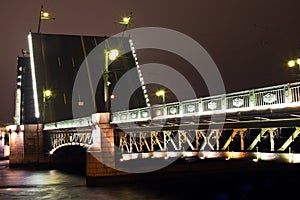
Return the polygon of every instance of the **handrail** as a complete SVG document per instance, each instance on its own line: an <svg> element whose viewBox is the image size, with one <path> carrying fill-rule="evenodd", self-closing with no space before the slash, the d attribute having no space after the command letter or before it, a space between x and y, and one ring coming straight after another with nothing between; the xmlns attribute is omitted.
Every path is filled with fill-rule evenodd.
<svg viewBox="0 0 300 200"><path fill-rule="evenodd" d="M141 121L156 119L164 119L178 117L207 115L217 113L224 113L244 111L260 109L273 109L285 107L300 106L300 82L295 82L293 83L289 83L261 88L254 89L212 96L202 97L197 99L187 100L180 102L176 102L160 105L154 105L154 106L116 112L112 113L111 123L119 123Z"/></svg>
<svg viewBox="0 0 300 200"><path fill-rule="evenodd" d="M84 117L82 118L66 120L57 122L48 123L44 124L44 126L43 130L49 130L60 129L71 128L86 127L90 126L92 121L92 117Z"/></svg>

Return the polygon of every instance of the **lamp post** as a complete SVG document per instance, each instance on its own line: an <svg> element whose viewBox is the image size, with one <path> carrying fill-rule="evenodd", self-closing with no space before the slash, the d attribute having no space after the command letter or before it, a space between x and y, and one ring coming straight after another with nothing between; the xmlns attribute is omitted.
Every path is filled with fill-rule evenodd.
<svg viewBox="0 0 300 200"><path fill-rule="evenodd" d="M289 60L288 62L288 66L291 67L291 68L296 66L297 64L300 69L300 58L298 58L294 60Z"/></svg>
<svg viewBox="0 0 300 200"><path fill-rule="evenodd" d="M56 18L51 17L49 12L44 11L43 9L43 5L42 5L39 13L39 17L38 28L37 33L40 33L41 21L42 20L50 20L50 19L54 20Z"/></svg>
<svg viewBox="0 0 300 200"><path fill-rule="evenodd" d="M105 70L103 80L104 78L104 95L105 111L108 112L109 112L109 87L108 89L109 83L108 79L109 77L109 69L108 71L109 60L113 61L114 60L118 57L119 53L120 52L116 49L113 49L109 50L105 49L104 51L105 57Z"/></svg>
<svg viewBox="0 0 300 200"><path fill-rule="evenodd" d="M123 17L122 21L118 22L120 23L118 24L127 25L131 22L130 21L132 13L129 13L131 14L127 17Z"/></svg>
<svg viewBox="0 0 300 200"><path fill-rule="evenodd" d="M49 89L43 89L43 124L45 121L45 116L46 102L48 100L52 97L53 94L51 90Z"/></svg>
<svg viewBox="0 0 300 200"><path fill-rule="evenodd" d="M160 89L162 90L158 90L155 94L157 95L156 96L160 97L161 95L162 99L163 105L165 104L165 90L164 89Z"/></svg>
<svg viewBox="0 0 300 200"><path fill-rule="evenodd" d="M119 24L124 25L124 28L122 36L123 37L125 32L127 28L130 23L132 17L132 13L131 11L129 16L127 16L123 17L121 22L120 20L119 23Z"/></svg>

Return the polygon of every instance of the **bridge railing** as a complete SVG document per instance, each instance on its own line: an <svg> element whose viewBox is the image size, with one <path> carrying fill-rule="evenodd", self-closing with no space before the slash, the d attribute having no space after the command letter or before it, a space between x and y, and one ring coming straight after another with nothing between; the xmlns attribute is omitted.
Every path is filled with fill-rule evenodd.
<svg viewBox="0 0 300 200"><path fill-rule="evenodd" d="M296 84L292 84L290 85L290 89L288 94L289 100L291 103L295 103L300 102L300 94L299 96L300 92L300 83Z"/></svg>
<svg viewBox="0 0 300 200"><path fill-rule="evenodd" d="M74 119L67 120L56 122L48 123L44 124L44 126L43 130L50 130L61 129L72 128L87 127L91 125L92 123L92 117L90 116L91 117L86 117Z"/></svg>
<svg viewBox="0 0 300 200"><path fill-rule="evenodd" d="M220 113L224 113L244 111L263 109L272 109L296 106L300 106L300 82L296 82L294 83L290 83L268 87L260 88L225 94L200 98L186 101L170 103L162 105L155 105L150 107L140 108L132 110L128 110L112 113L111 123L123 123L129 122L142 121L180 117L207 115Z"/></svg>

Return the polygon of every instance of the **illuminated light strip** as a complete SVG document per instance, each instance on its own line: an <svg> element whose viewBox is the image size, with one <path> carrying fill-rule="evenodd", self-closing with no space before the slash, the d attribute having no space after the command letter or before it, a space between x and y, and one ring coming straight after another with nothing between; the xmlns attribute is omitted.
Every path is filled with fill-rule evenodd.
<svg viewBox="0 0 300 200"><path fill-rule="evenodd" d="M15 124L19 125L21 121L21 91L19 87L16 92L16 100L15 115Z"/></svg>
<svg viewBox="0 0 300 200"><path fill-rule="evenodd" d="M269 118L261 117L257 117L259 116L253 118L256 118L254 119L263 120L271 120Z"/></svg>
<svg viewBox="0 0 300 200"><path fill-rule="evenodd" d="M294 103L290 103L286 106L289 107L296 107L300 106L300 102L292 102Z"/></svg>
<svg viewBox="0 0 300 200"><path fill-rule="evenodd" d="M9 131L15 131L13 132L18 131L24 131L24 125L9 125L5 127L7 131L11 130Z"/></svg>
<svg viewBox="0 0 300 200"><path fill-rule="evenodd" d="M194 157L199 155L199 152L198 152L186 151L188 152L183 152L182 155L184 157Z"/></svg>
<svg viewBox="0 0 300 200"><path fill-rule="evenodd" d="M40 116L39 106L38 99L37 90L36 77L35 68L33 52L32 36L31 33L29 33L28 38L29 47L30 55L30 59L31 73L32 81L33 97L34 101L35 117L38 119Z"/></svg>
<svg viewBox="0 0 300 200"><path fill-rule="evenodd" d="M129 39L130 47L131 47L131 51L135 61L135 65L136 64L139 76L140 82L143 88L144 97L146 100L147 107L150 107L151 106L149 102L150 102L149 98L148 97L146 88L144 84L144 82L140 68L138 61L138 59L136 55L135 49L134 48L132 39Z"/></svg>
<svg viewBox="0 0 300 200"><path fill-rule="evenodd" d="M226 120L235 122L239 122L240 120L233 119L227 118L226 119Z"/></svg>
<svg viewBox="0 0 300 200"><path fill-rule="evenodd" d="M83 143L71 142L73 143L67 142L69 143L65 143L58 146L54 148L50 151L49 152L50 155L53 155L56 150L62 147L67 146L76 146L89 147L90 145Z"/></svg>
<svg viewBox="0 0 300 200"><path fill-rule="evenodd" d="M290 116L300 118L300 115L292 114L290 114Z"/></svg>
<svg viewBox="0 0 300 200"><path fill-rule="evenodd" d="M259 159L262 160L268 161L273 160L277 160L279 158L279 154L277 153L271 153L261 152L257 152L261 154L260 155Z"/></svg>

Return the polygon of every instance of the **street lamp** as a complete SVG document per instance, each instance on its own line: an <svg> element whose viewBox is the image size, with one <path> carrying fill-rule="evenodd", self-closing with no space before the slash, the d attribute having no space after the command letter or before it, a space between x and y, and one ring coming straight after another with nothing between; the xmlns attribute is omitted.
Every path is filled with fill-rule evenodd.
<svg viewBox="0 0 300 200"><path fill-rule="evenodd" d="M104 80L104 93L105 111L108 112L109 110L109 87L108 89L109 84L108 80L109 76L109 69L108 71L109 60L113 61L114 60L119 56L119 51L117 49L113 49L109 50L105 49L104 51L105 57L105 65Z"/></svg>
<svg viewBox="0 0 300 200"><path fill-rule="evenodd" d="M300 68L300 58L299 58L295 60L292 60L288 61L288 66L291 67L295 67L297 64Z"/></svg>
<svg viewBox="0 0 300 200"><path fill-rule="evenodd" d="M123 38L124 34L125 30L126 32L127 27L130 23L132 17L132 13L131 11L129 16L127 16L123 17L122 21L117 22L122 25L124 25L124 28L122 36Z"/></svg>
<svg viewBox="0 0 300 200"><path fill-rule="evenodd" d="M165 103L165 90L164 89L160 89L162 90L158 90L156 93L156 96L160 97L161 95L162 99L164 105Z"/></svg>
<svg viewBox="0 0 300 200"><path fill-rule="evenodd" d="M39 20L37 33L40 33L41 21L42 20L53 20L56 18L51 17L50 13L45 11L44 12L43 6L42 4L39 15Z"/></svg>
<svg viewBox="0 0 300 200"><path fill-rule="evenodd" d="M53 95L52 91L49 89L43 89L43 122L45 122L45 113L46 105L46 101L50 99Z"/></svg>
<svg viewBox="0 0 300 200"><path fill-rule="evenodd" d="M49 99L52 95L52 91L48 89L44 90L43 93L44 101L46 100L44 99Z"/></svg>
<svg viewBox="0 0 300 200"><path fill-rule="evenodd" d="M123 17L122 21L118 22L123 25L128 25L130 23L131 15L130 13L130 16L126 17Z"/></svg>

